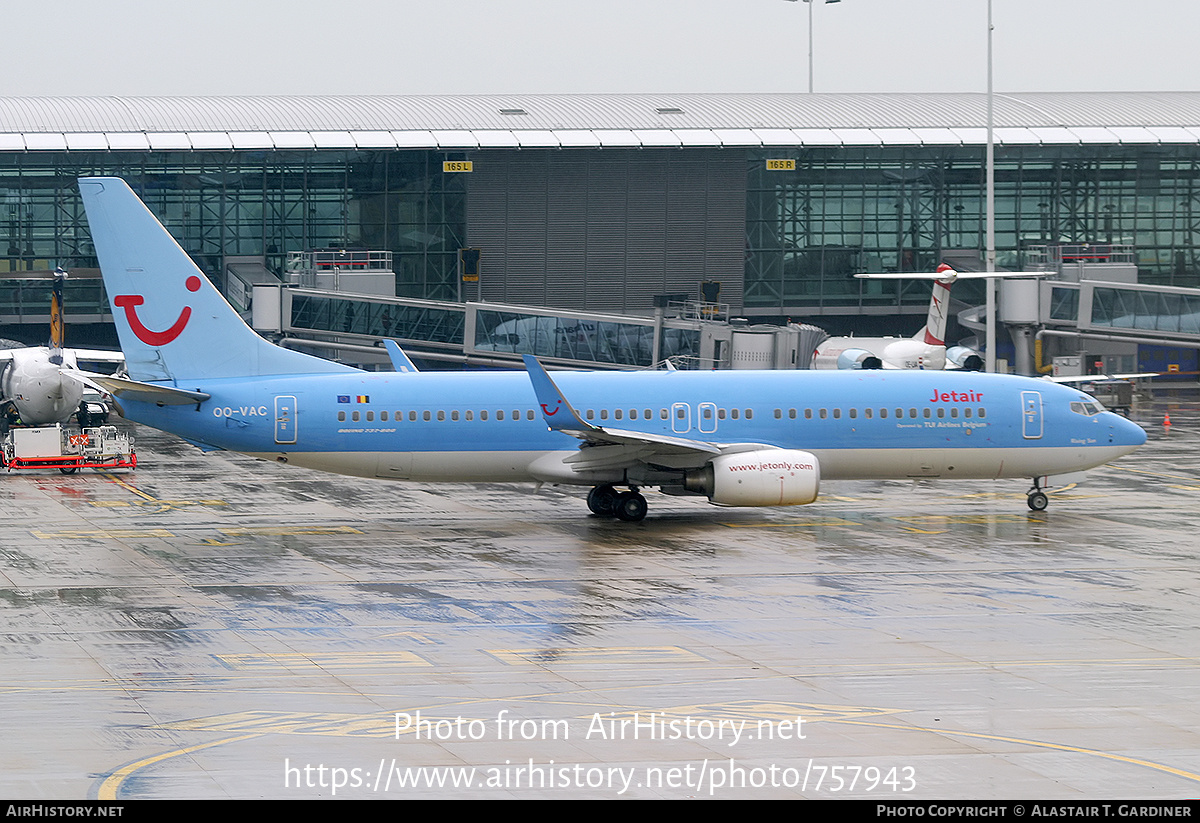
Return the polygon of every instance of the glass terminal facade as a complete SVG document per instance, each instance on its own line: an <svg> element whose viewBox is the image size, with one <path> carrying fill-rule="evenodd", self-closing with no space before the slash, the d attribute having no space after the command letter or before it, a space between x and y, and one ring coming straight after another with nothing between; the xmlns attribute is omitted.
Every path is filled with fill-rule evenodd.
<svg viewBox="0 0 1200 823"><path fill-rule="evenodd" d="M234 152L169 153L0 153L0 273L67 267L94 267L96 262L75 180L86 175L120 176L128 182L204 271L218 276L224 256L261 255L268 269L282 275L288 252L327 248L391 249L399 295L456 300L457 250L464 245L466 181L461 176L442 174L443 153L420 151L362 152L358 151ZM45 313L48 297L43 283L25 281L22 285L0 287L0 315ZM85 303L98 303L98 283L68 282L70 311L85 311Z"/></svg>
<svg viewBox="0 0 1200 823"><path fill-rule="evenodd" d="M975 257L981 269L985 235L984 149L980 147L923 148L919 147L853 148L751 151L748 163L746 309L782 307L858 307L895 304L897 288L927 296L927 290L911 284L854 280L851 274L866 271L931 271L949 253ZM1140 283L1200 287L1200 146L1090 144L1081 146L998 146L996 152L996 245L1000 267L1022 268L1022 252L1032 245L1065 243L1120 243L1136 247ZM779 159L792 159L795 165L769 162Z"/></svg>
<svg viewBox="0 0 1200 823"><path fill-rule="evenodd" d="M487 148L464 155L431 150L140 152L0 152L0 272L96 265L74 180L81 175L115 175L126 179L202 268L219 280L224 256L260 255L269 270L282 274L288 253L329 247L383 249L393 252L398 296L457 300L457 250L471 244L467 207L472 174L444 173L442 161L468 156L478 165L489 162ZM745 187L719 196L744 199L746 252L733 255L735 267L745 260L741 293L722 292L720 299L759 317L820 311L845 314L927 303L927 288L915 283L858 281L851 274L869 270L929 270L950 254L979 262L984 241L984 147L884 146L720 150L720 160L745 169ZM996 154L996 236L1000 266L1017 267L1028 246L1062 242L1121 243L1135 247L1141 283L1200 287L1200 146L1088 144L1067 146L999 145ZM48 297L39 282L0 283L0 316L44 315ZM635 201L661 199L653 167L628 182L629 220L636 221ZM99 285L93 280L70 284L71 312L86 311L79 301L100 307ZM546 248L519 250L525 267L542 275L552 264ZM691 251L696 238L660 237L666 259ZM530 219L527 204L513 201L489 220ZM561 149L555 155L570 162L571 152L594 152L602 149Z"/></svg>

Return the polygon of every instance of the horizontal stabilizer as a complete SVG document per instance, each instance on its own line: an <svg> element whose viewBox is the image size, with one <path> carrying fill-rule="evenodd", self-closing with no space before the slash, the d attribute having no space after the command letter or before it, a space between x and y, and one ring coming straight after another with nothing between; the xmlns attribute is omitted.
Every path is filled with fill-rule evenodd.
<svg viewBox="0 0 1200 823"><path fill-rule="evenodd" d="M210 399L211 395L197 391L191 391L121 378L69 369L62 369L60 373L74 378L98 390L123 399L128 399L160 405L193 405Z"/></svg>
<svg viewBox="0 0 1200 823"><path fill-rule="evenodd" d="M1049 277L1055 276L1055 272L1039 271L1015 272L1002 271L990 272L959 272L952 269L948 269L937 272L895 272L873 273L858 273L853 276L860 279L899 280L958 280L1000 278L1026 278Z"/></svg>
<svg viewBox="0 0 1200 823"><path fill-rule="evenodd" d="M1051 376L1046 374L1043 379L1062 384L1105 382L1116 382L1163 376L1162 372L1143 372L1141 373L1107 374L1075 375Z"/></svg>

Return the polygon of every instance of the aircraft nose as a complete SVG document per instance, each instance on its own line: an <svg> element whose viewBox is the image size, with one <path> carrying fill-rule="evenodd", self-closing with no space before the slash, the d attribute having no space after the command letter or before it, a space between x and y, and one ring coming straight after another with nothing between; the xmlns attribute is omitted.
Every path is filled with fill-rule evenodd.
<svg viewBox="0 0 1200 823"><path fill-rule="evenodd" d="M1141 426L1128 419L1113 413L1109 413L1112 418L1110 425L1114 444L1125 447L1128 453L1145 444L1147 440L1147 433Z"/></svg>

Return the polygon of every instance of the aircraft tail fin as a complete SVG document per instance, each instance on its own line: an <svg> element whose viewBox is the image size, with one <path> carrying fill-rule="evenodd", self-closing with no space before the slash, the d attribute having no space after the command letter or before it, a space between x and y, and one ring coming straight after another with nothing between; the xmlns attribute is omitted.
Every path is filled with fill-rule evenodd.
<svg viewBox="0 0 1200 823"><path fill-rule="evenodd" d="M252 331L127 184L119 178L80 178L79 186L130 377L143 381L177 381L213 377L249 377L278 374L310 374L358 370L271 344Z"/></svg>
<svg viewBox="0 0 1200 823"><path fill-rule="evenodd" d="M68 273L59 266L53 274L51 297L51 312L50 335L48 346L50 352L49 359L52 364L61 366L64 362L63 350L65 346L65 324L63 314L63 286Z"/></svg>
<svg viewBox="0 0 1200 823"><path fill-rule="evenodd" d="M950 295L950 290L958 276L957 271L945 264L941 264L935 272L941 277L933 281L933 286L926 324L914 337L929 345L944 346L947 326Z"/></svg>

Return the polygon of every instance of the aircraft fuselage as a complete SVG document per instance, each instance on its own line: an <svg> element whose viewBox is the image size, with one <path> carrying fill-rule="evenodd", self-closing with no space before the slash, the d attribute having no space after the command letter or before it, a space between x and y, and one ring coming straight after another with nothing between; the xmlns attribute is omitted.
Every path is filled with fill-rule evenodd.
<svg viewBox="0 0 1200 823"><path fill-rule="evenodd" d="M1138 425L1107 411L1085 415L1071 408L1087 395L1040 380L974 373L896 372L710 372L556 373L555 380L581 417L595 426L709 442L758 444L810 452L819 458L822 479L931 477L998 478L1063 474L1093 467L1135 449L1146 437ZM207 445L338 473L414 480L472 482L540 480L584 484L637 481L670 485L671 472L704 464L704 456L647 470L652 476L633 479L626 471L576 470L561 459L579 450L577 438L548 428L526 372L503 373L364 373L189 381L178 385L213 395L197 407L126 402L126 416Z"/></svg>

